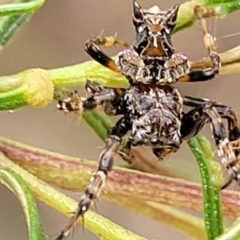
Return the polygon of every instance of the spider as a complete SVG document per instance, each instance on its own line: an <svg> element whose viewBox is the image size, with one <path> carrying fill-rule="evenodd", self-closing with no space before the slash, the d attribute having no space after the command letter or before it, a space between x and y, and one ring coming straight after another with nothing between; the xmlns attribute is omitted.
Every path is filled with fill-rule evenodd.
<svg viewBox="0 0 240 240"><path fill-rule="evenodd" d="M83 217L90 207L99 197L106 183L108 173L111 171L115 156L123 138L129 131L130 133L124 153L128 156L132 146L147 145L151 147L154 153L160 160L166 158L169 154L177 151L183 141L189 139L197 134L206 123L210 123L212 134L215 141L218 156L231 175L231 179L239 180L240 167L238 163L238 151L234 144L240 138L240 130L237 118L231 108L211 100L182 95L173 84L177 82L189 82L206 81L212 79L218 74L221 63L211 35L207 30L206 23L203 17L203 10L197 5L194 10L201 24L204 34L204 43L212 63L212 67L193 71L186 56L174 49L171 39L171 34L175 26L179 8L179 4L166 11L161 10L158 6L154 6L149 9L142 9L138 3L133 0L133 23L137 34L134 42L130 47L125 41L119 40L114 37L98 37L88 40L84 46L87 53L98 62L112 70L123 74L129 81L129 88L115 88L105 87L89 80L86 81L86 90L92 94L88 99L80 97L76 91L72 92L68 97L59 101L57 108L65 112L80 112L89 111L101 105L107 115L123 115L110 131L106 140L106 145L100 156L98 169L90 179L90 183L80 201L77 209L66 228L60 233L56 240L60 240L67 236L76 223L79 217ZM100 50L99 45L111 46L116 44L126 47L119 52L115 61ZM222 122L222 118L227 120L228 126L227 131ZM183 105L190 107L188 112L183 111Z"/></svg>

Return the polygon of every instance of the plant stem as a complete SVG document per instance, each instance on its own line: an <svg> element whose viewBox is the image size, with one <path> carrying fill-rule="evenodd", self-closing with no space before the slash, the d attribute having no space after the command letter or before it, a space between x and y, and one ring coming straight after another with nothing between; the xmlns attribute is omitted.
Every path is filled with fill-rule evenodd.
<svg viewBox="0 0 240 240"><path fill-rule="evenodd" d="M127 86L128 83L125 77L117 73L113 72L94 61L87 61L87 62L58 69L47 70L41 69L30 69L15 75L0 77L0 110L10 110L25 106L34 106L41 107L45 106L53 100L53 84L57 92L57 88L67 86L84 85L87 79L91 79L105 86ZM239 50L240 46L238 46L224 53L220 54L223 66L221 71L223 74L227 74L240 72L240 52ZM191 63L192 69L207 67L210 63L208 59L201 62ZM28 90L32 90L39 94L29 94ZM108 127L109 121L103 123ZM27 89L23 86L27 84ZM103 134L101 133L100 137L102 138Z"/></svg>
<svg viewBox="0 0 240 240"><path fill-rule="evenodd" d="M240 1L238 0L204 0L204 6L209 7L208 9L214 12L212 13L219 17L223 17L226 16L231 13L239 9L240 7Z"/></svg>
<svg viewBox="0 0 240 240"><path fill-rule="evenodd" d="M192 216L181 211L159 204L150 203L142 202L141 198L133 193L133 196L127 195L127 197L124 190L122 194L116 190L120 187L116 186L116 181L121 181L120 184L121 186L125 185L126 188L129 188L129 181L134 183L137 179L131 179L125 174L121 177L114 180L110 175L110 180L108 183L109 189L113 189L112 193L107 190L106 198L112 202L123 205L123 206L135 211L140 214L146 215L153 218L158 221L162 222L168 225L171 223L172 227L173 227L181 231L194 237L201 237L205 236L204 226L202 220L198 218ZM34 179L30 178L19 168L17 168L13 163L13 167L7 160L7 166L10 167L22 175L24 174L24 178L27 183L31 180L31 184L40 190L42 194L46 191L42 189L41 182L36 183ZM87 169L83 169L84 174L79 173L78 177L78 181L88 184L89 180L82 181L83 176L88 172ZM29 156L31 155L36 160L37 155L28 149L28 153L24 154L28 160L30 160ZM57 159L55 157L54 162L55 167L59 168ZM5 159L2 160L0 154L0 164L5 165ZM59 178L53 171L50 175L57 179ZM41 173L44 173L46 169L43 167L41 167ZM49 192L51 190L45 189L49 194L56 194L53 192ZM149 185L145 178L144 186ZM138 187L131 183L131 188ZM51 167L47 166L48 170L52 171ZM67 163L60 163L61 167ZM33 190L31 186L30 186L32 190L36 193L36 189ZM39 166L35 168L38 172ZM127 182L123 181L123 179L127 179ZM141 190L138 190L140 194L142 194ZM42 198L46 198L40 195L40 199ZM46 157L42 156L42 160ZM79 167L71 169L79 169ZM39 197L38 193L37 191L37 196ZM64 170L66 173L66 168ZM27 170L31 169L31 167Z"/></svg>
<svg viewBox="0 0 240 240"><path fill-rule="evenodd" d="M25 92L25 86L22 86L18 88L13 90L6 93L1 93L1 97L2 101L0 103L0 108L3 110L12 110L23 107L27 105L27 103L26 101L23 93ZM14 101L11 100L15 99L14 100Z"/></svg>
<svg viewBox="0 0 240 240"><path fill-rule="evenodd" d="M9 16L4 16L0 21L0 46L4 46L14 34L19 27L31 16L33 12L40 8L45 1L43 0L15 0L14 3L8 4L0 5L0 15L7 15Z"/></svg>
<svg viewBox="0 0 240 240"><path fill-rule="evenodd" d="M206 17L211 17L215 16L220 17L224 17L231 13L240 9L240 4L239 0L232 1L230 0L223 1L221 0L200 0L198 1L188 1L182 4L181 5L179 11L176 27L174 28L174 32L177 32L191 26L196 22L197 22L197 19L194 12L194 8L197 4L198 5L205 9L208 13L207 12Z"/></svg>
<svg viewBox="0 0 240 240"><path fill-rule="evenodd" d="M24 83L18 87L7 92L0 93L0 109L5 110L11 110L28 105L38 107L43 107L49 104L53 99L54 91L54 87L49 75L47 71L40 69L36 69L32 70L28 70L23 72L19 75L19 82ZM17 81L17 77L13 77L14 81L14 85L19 85ZM1 87L6 87L6 81ZM4 77L0 82L4 81Z"/></svg>
<svg viewBox="0 0 240 240"><path fill-rule="evenodd" d="M108 185L107 194L103 192L102 196L105 198L121 195L128 197L134 196L144 201L149 201L166 204L200 212L202 211L202 200L201 185L180 179L171 178L115 167L108 176ZM68 156L32 147L0 136L0 150L9 158L39 178L47 182L72 191L81 191L85 189L93 172L97 169L97 162ZM223 211L225 216L236 217L240 211L240 205L238 192L224 190L222 193ZM185 167L183 163L180 163L178 171Z"/></svg>
<svg viewBox="0 0 240 240"><path fill-rule="evenodd" d="M44 234L42 225L39 216L37 207L34 199L29 188L28 187L21 177L16 173L10 169L6 168L0 168L0 182L2 183L10 189L18 199L21 205L25 215L28 227L29 237L30 240L42 240L46 239Z"/></svg>
<svg viewBox="0 0 240 240"><path fill-rule="evenodd" d="M201 175L203 188L204 204L204 216L206 229L209 240L213 240L219 235L223 232L223 228L221 208L220 199L220 187L215 187L221 185L218 183L213 185L211 182L211 179L218 179L218 177L215 178L210 175L219 175L219 172L215 173L211 170L209 166L211 160L213 163L213 156L210 145L209 141L205 138L204 138L199 135L189 140L188 144L194 155L197 161Z"/></svg>
<svg viewBox="0 0 240 240"><path fill-rule="evenodd" d="M57 210L67 215L72 212L77 208L77 202L67 197L63 194L57 191L32 175L28 172L9 160L4 155L0 154L0 164L1 166L10 168L19 174L27 184L31 190L34 194L36 196L42 201ZM99 236L104 236L105 240L146 240L146 239L135 234L127 230L105 218L89 210L85 215L84 222L84 226L94 233Z"/></svg>
<svg viewBox="0 0 240 240"><path fill-rule="evenodd" d="M196 239L202 240L206 239L205 227L203 221L199 218L169 206L163 204L147 201L148 202L141 201L133 196L128 198L118 195L117 199L112 201L123 206L128 209L136 212L137 213L148 217L164 224L172 227Z"/></svg>
<svg viewBox="0 0 240 240"><path fill-rule="evenodd" d="M18 14L22 13L31 12L35 11L43 5L45 1L43 0L34 0L28 1L24 0L26 1L21 1L21 3L17 3L5 4L0 5L0 16L8 15L13 14Z"/></svg>
<svg viewBox="0 0 240 240"><path fill-rule="evenodd" d="M86 122L94 131L98 136L98 137L104 141L106 138L108 130L112 127L111 121L97 110L93 110L90 112L86 112L83 114L83 118Z"/></svg>

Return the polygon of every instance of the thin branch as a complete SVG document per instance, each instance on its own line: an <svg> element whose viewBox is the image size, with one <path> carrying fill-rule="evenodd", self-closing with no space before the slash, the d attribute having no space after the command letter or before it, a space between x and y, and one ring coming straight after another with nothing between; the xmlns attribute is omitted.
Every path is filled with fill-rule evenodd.
<svg viewBox="0 0 240 240"><path fill-rule="evenodd" d="M115 198L119 195L131 198L133 196L144 201L150 201L202 212L202 185L183 180L166 177L115 167L109 175L107 188L107 192L101 195L106 199ZM86 160L80 158L76 158L32 147L6 138L0 137L0 150L9 158L42 180L59 187L73 191L83 191L89 183L89 179L97 167L97 162ZM239 195L237 192L224 190L222 193L222 199L223 215L231 217L236 217L240 211L240 206ZM185 164L181 163L183 169Z"/></svg>
<svg viewBox="0 0 240 240"><path fill-rule="evenodd" d="M2 154L0 154L0 166L7 167L18 173L24 180L36 197L42 201L53 208L67 215L72 212L77 208L77 202L69 198L35 177L28 172L9 160ZM85 227L99 236L104 236L105 240L146 240L146 238L141 237L133 233L103 217L89 210L85 216L84 223Z"/></svg>

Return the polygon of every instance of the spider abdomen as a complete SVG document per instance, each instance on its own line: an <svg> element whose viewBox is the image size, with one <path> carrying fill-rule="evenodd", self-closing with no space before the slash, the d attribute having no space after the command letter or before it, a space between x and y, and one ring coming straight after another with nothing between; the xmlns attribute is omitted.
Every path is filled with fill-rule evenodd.
<svg viewBox="0 0 240 240"><path fill-rule="evenodd" d="M170 85L149 85L139 84L130 87L126 92L124 98L126 111L132 122L132 131L131 129L130 139L134 145L143 144L147 144L154 148L172 148L174 152L182 144L180 132L182 109L183 103L182 99L176 88Z"/></svg>

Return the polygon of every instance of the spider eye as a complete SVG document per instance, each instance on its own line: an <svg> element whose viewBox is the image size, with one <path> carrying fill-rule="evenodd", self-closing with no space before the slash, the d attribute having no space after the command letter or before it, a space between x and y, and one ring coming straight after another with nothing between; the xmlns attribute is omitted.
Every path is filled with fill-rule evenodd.
<svg viewBox="0 0 240 240"><path fill-rule="evenodd" d="M133 22L134 26L137 26L141 21L142 23L143 18L143 14L142 14L140 5L136 2L138 1L133 1Z"/></svg>
<svg viewBox="0 0 240 240"><path fill-rule="evenodd" d="M139 32L140 33L144 31L145 30L145 26L141 25L137 28L138 33Z"/></svg>
<svg viewBox="0 0 240 240"><path fill-rule="evenodd" d="M168 28L164 28L164 29L166 33L166 34L170 35L171 34L171 30Z"/></svg>

